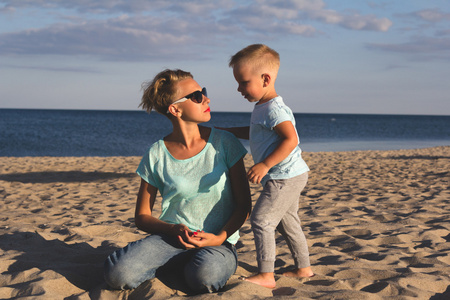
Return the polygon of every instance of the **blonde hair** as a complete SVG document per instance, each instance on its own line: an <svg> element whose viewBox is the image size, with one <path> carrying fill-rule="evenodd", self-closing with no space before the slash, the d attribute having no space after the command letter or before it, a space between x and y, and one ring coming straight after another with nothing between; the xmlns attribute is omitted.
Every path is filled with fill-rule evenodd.
<svg viewBox="0 0 450 300"><path fill-rule="evenodd" d="M247 63L252 65L253 71L264 71L262 72L270 71L275 73L276 76L280 65L280 57L278 53L274 50L267 46L263 44L253 44L248 46L241 50L231 57L229 63L229 67L233 67L239 64L243 63Z"/></svg>
<svg viewBox="0 0 450 300"><path fill-rule="evenodd" d="M192 78L194 77L191 73L178 69L173 70L167 69L157 74L152 81L143 83L141 88L144 90L140 105L143 109L150 113L152 109L162 114L167 116L167 110L171 103L173 102L177 92L175 87L177 83L185 79Z"/></svg>

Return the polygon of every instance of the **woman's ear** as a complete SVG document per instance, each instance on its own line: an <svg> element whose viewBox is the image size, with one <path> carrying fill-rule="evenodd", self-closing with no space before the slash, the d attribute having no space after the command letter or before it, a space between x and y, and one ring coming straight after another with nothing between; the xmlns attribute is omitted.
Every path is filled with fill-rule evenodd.
<svg viewBox="0 0 450 300"><path fill-rule="evenodd" d="M181 117L181 110L179 110L177 106L173 105L170 105L168 109L169 113L170 114L176 117Z"/></svg>

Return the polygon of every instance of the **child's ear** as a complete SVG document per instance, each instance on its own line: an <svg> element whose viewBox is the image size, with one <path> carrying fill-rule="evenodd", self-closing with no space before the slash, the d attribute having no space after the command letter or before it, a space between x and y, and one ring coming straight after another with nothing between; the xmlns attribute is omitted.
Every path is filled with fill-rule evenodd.
<svg viewBox="0 0 450 300"><path fill-rule="evenodd" d="M262 73L263 85L265 87L266 87L270 84L271 80L271 78L270 74L266 73L264 73L263 75Z"/></svg>

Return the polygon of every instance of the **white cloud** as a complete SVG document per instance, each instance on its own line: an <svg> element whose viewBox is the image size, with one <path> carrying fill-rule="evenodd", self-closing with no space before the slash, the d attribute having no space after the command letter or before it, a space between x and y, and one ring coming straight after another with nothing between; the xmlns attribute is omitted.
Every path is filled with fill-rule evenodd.
<svg viewBox="0 0 450 300"><path fill-rule="evenodd" d="M386 18L378 18L373 15L345 14L332 10L327 10L323 1L319 0L290 0L286 1L278 0L260 0L252 3L242 5L226 13L229 19L234 21L245 32L249 33L254 32L261 33L264 31L281 35L292 34L296 35L309 36L315 35L318 31L314 25L306 23L312 21L327 24L335 24L347 29L356 30L386 31L392 26L392 21Z"/></svg>
<svg viewBox="0 0 450 300"><path fill-rule="evenodd" d="M305 25L294 23L284 23L286 24L279 28L285 31L296 35L309 36L313 36L315 35L317 31L313 26L309 25Z"/></svg>
<svg viewBox="0 0 450 300"><path fill-rule="evenodd" d="M308 17L312 19L319 20L326 23L331 24L338 24L342 22L343 22L344 18L342 15L335 11L329 10L316 10L318 11L313 11L308 13Z"/></svg>
<svg viewBox="0 0 450 300"><path fill-rule="evenodd" d="M430 22L438 22L446 20L450 20L450 13L445 13L437 9L424 9L426 10L422 10L414 12L411 15L415 16L423 20Z"/></svg>
<svg viewBox="0 0 450 300"><path fill-rule="evenodd" d="M0 54L7 55L45 54L76 55L91 55L107 59L122 60L169 59L186 58L199 59L201 55L207 54L228 41L247 41L263 38L275 40L288 36L300 36L311 37L322 31L316 28L317 22L327 25L336 25L353 30L387 31L393 23L389 20L371 15L346 14L326 9L323 0L264 0L239 2L230 0L214 1L205 0L183 1L108 0L92 1L80 0L68 1L46 0L26 0L20 1L0 0L4 7L18 10L24 8L44 9L40 14L64 14L58 18L59 23L53 23L47 27L0 34ZM197 51L200 44L203 51ZM197 47L186 47L193 44Z"/></svg>
<svg viewBox="0 0 450 300"><path fill-rule="evenodd" d="M160 9L169 6L168 1L160 0L154 0L150 1L142 0L98 0L94 1L78 0L63 1L57 0L23 0L19 1L11 0L0 0L0 3L4 3L4 8L12 9L31 8L56 9L63 9L74 10L83 13L115 13L119 12L136 13L152 9Z"/></svg>
<svg viewBox="0 0 450 300"><path fill-rule="evenodd" d="M32 29L20 32L0 35L0 51L4 54L16 55L25 54L51 54L74 55L96 55L107 59L124 60L150 59L155 58L177 59L182 51L184 57L199 58L198 46L214 45L215 34L224 30L216 25L198 22L194 24L186 20L175 18L152 18L141 16L130 17L122 16L104 21L89 21L79 24L57 24L41 29Z"/></svg>
<svg viewBox="0 0 450 300"><path fill-rule="evenodd" d="M341 25L347 28L359 30L380 31L385 32L389 30L393 23L389 19L385 18L377 18L374 16L368 16L354 15L348 17L344 19Z"/></svg>
<svg viewBox="0 0 450 300"><path fill-rule="evenodd" d="M4 3L4 9L12 10L16 9L27 8L58 9L63 9L72 10L81 13L106 14L115 14L120 13L139 14L144 12L159 11L165 10L175 12L198 13L203 13L220 8L230 8L234 4L234 0L219 0L215 1L203 0L177 1L157 0L98 0L94 1L84 0L72 0L68 1L54 0L0 0L0 4Z"/></svg>
<svg viewBox="0 0 450 300"><path fill-rule="evenodd" d="M339 25L348 29L358 30L380 31L384 32L389 30L393 23L389 19L385 18L378 18L373 15L365 15L365 16L357 14L349 15L345 15L332 10L322 10L318 11L313 11L308 13L309 18L317 20L330 24L335 24Z"/></svg>
<svg viewBox="0 0 450 300"><path fill-rule="evenodd" d="M394 52L408 54L412 59L417 60L450 60L450 38L446 37L443 38L439 37L417 36L411 38L410 41L405 43L391 44L372 43L367 45L367 48L375 50L380 50L390 52Z"/></svg>
<svg viewBox="0 0 450 300"><path fill-rule="evenodd" d="M261 16L272 17L279 20L283 20L285 19L289 20L296 19L298 16L298 11L290 9L275 7L268 5L262 5L258 7L258 9L257 13Z"/></svg>
<svg viewBox="0 0 450 300"><path fill-rule="evenodd" d="M441 30L437 30L436 32L436 36L445 36L450 35L450 29L443 29Z"/></svg>
<svg viewBox="0 0 450 300"><path fill-rule="evenodd" d="M320 0L261 0L257 2L269 3L276 7L280 7L280 6L291 9L308 11L317 10L323 9L326 5L325 5L324 1Z"/></svg>
<svg viewBox="0 0 450 300"><path fill-rule="evenodd" d="M97 70L92 68L80 67L68 67L70 66L63 67L41 66L25 66L10 64L1 64L0 66L1 68L18 69L37 70L41 71L58 72L81 73L85 73L100 74L101 72Z"/></svg>

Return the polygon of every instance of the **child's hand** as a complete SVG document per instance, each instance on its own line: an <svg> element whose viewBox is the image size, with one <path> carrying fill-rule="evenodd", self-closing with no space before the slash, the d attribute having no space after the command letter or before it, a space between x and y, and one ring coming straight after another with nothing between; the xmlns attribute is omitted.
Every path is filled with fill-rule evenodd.
<svg viewBox="0 0 450 300"><path fill-rule="evenodd" d="M250 182L259 184L264 176L267 174L270 168L269 168L262 162L251 167L247 174L248 179Z"/></svg>

